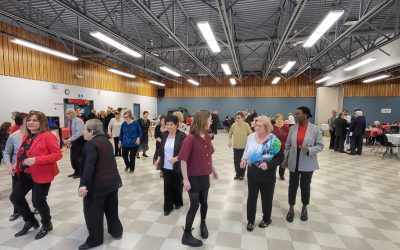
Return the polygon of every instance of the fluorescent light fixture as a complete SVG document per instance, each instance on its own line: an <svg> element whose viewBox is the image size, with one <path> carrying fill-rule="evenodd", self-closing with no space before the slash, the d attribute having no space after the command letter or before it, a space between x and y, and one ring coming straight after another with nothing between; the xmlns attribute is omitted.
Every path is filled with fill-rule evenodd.
<svg viewBox="0 0 400 250"><path fill-rule="evenodd" d="M202 34L203 37L207 43L210 48L212 52L217 53L221 51L221 50L216 40L214 35L208 22L198 22L197 24L199 29Z"/></svg>
<svg viewBox="0 0 400 250"><path fill-rule="evenodd" d="M33 43L23 40L16 38L13 39L11 39L11 42L33 49L49 54L63 58L69 60L73 61L77 61L79 59L76 57L59 51L46 47Z"/></svg>
<svg viewBox="0 0 400 250"><path fill-rule="evenodd" d="M160 68L160 69L168 73L169 74L173 75L177 77L181 76L180 74L168 68L168 67L163 66L161 67Z"/></svg>
<svg viewBox="0 0 400 250"><path fill-rule="evenodd" d="M108 44L113 47L117 48L117 49L122 51L134 57L142 57L142 55L135 51L125 46L113 39L99 32L91 32L90 35Z"/></svg>
<svg viewBox="0 0 400 250"><path fill-rule="evenodd" d="M326 77L320 79L315 82L315 83L319 84L317 83L321 83L329 79L331 79L331 77L330 76L326 76Z"/></svg>
<svg viewBox="0 0 400 250"><path fill-rule="evenodd" d="M296 64L296 61L289 61L284 67L281 71L281 73L282 73L284 74L289 72L292 67Z"/></svg>
<svg viewBox="0 0 400 250"><path fill-rule="evenodd" d="M230 81L231 85L236 85L236 79L234 78L230 78Z"/></svg>
<svg viewBox="0 0 400 250"><path fill-rule="evenodd" d="M272 84L276 84L280 81L281 77L275 77L272 82Z"/></svg>
<svg viewBox="0 0 400 250"><path fill-rule="evenodd" d="M309 37L305 43L304 42L303 47L310 47L314 45L331 27L343 14L345 12L342 10L336 10L334 11L330 11L328 14L319 25L316 29Z"/></svg>
<svg viewBox="0 0 400 250"><path fill-rule="evenodd" d="M227 75L231 75L232 73L230 69L228 64L227 63L223 63L222 65L221 63L221 66L226 76Z"/></svg>
<svg viewBox="0 0 400 250"><path fill-rule="evenodd" d="M165 84L152 80L150 80L149 83L159 86L163 86L164 88Z"/></svg>
<svg viewBox="0 0 400 250"><path fill-rule="evenodd" d="M135 78L136 76L132 74L131 74L121 71L111 68L109 68L108 71L113 73L117 74L130 78Z"/></svg>
<svg viewBox="0 0 400 250"><path fill-rule="evenodd" d="M372 62L376 60L376 58L368 58L364 60L359 62L359 63L353 65L344 69L346 71L350 71L360 67L367 64Z"/></svg>
<svg viewBox="0 0 400 250"><path fill-rule="evenodd" d="M364 80L363 79L363 83L367 83L383 79L390 77L390 75L381 75L379 76L378 76Z"/></svg>
<svg viewBox="0 0 400 250"><path fill-rule="evenodd" d="M199 84L200 83L192 79L188 79L188 82L194 85L198 86Z"/></svg>

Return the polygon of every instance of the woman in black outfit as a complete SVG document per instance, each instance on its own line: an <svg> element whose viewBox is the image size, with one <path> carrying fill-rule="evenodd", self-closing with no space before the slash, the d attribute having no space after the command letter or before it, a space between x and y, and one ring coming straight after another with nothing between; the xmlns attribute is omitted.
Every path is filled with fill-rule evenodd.
<svg viewBox="0 0 400 250"><path fill-rule="evenodd" d="M107 220L108 232L115 238L122 238L123 228L118 216L118 190L122 185L121 179L117 168L117 164L114 156L113 147L109 140L104 134L102 122L98 119L92 119L86 122L83 132L84 137L86 141L82 158L83 166L83 173L80 180L78 195L83 198L84 213L86 224L88 229L89 235L84 244L79 246L79 250L89 249L103 244L103 215Z"/></svg>
<svg viewBox="0 0 400 250"><path fill-rule="evenodd" d="M157 152L158 158L155 164L160 164L163 170L164 186L164 215L167 216L172 212L174 208L178 209L183 206L183 202L182 193L183 189L182 184L182 178L180 161L178 159L178 155L180 151L183 140L186 138L186 134L178 129L179 119L175 116L167 116L165 120L167 131L162 134L162 138L160 146Z"/></svg>
<svg viewBox="0 0 400 250"><path fill-rule="evenodd" d="M157 170L160 170L160 177L163 177L162 168L159 164L155 164L158 158L158 152L160 148L161 145L162 135L165 131L167 131L165 124L165 118L167 118L163 115L161 115L159 119L160 119L160 124L155 127L154 138L155 136L156 142L156 149L153 158L153 163L156 166Z"/></svg>

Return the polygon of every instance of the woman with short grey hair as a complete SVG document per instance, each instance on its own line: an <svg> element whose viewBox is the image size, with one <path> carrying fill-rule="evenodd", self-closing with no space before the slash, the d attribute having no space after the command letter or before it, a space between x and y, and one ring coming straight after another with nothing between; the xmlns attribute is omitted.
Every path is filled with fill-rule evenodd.
<svg viewBox="0 0 400 250"><path fill-rule="evenodd" d="M83 132L84 137L87 142L85 145L82 159L83 167L83 171L79 186L78 195L83 198L84 215L89 235L84 244L79 247L80 250L92 248L103 244L103 218L105 214L107 220L108 232L115 238L121 238L123 233L123 228L118 215L118 189L123 185L117 168L117 164L114 155L112 144L104 134L102 122L98 119L92 119L86 122Z"/></svg>

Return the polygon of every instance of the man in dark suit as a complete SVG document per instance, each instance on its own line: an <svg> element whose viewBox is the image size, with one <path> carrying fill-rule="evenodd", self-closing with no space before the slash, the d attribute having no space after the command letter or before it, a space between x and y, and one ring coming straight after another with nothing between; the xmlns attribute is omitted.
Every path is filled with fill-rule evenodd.
<svg viewBox="0 0 400 250"><path fill-rule="evenodd" d="M344 145L346 137L347 131L347 120L343 117L343 113L339 113L339 116L334 120L333 125L335 127L334 134L335 139L334 142L334 150L343 153L345 153L344 149Z"/></svg>
<svg viewBox="0 0 400 250"><path fill-rule="evenodd" d="M97 119L97 114L95 109L92 109L90 114L88 115L86 120L88 121L89 120L93 119Z"/></svg>
<svg viewBox="0 0 400 250"><path fill-rule="evenodd" d="M361 156L362 152L362 141L364 132L366 128L366 120L361 110L355 111L355 115L354 119L352 119L349 130L350 142L350 155L355 155L356 153Z"/></svg>

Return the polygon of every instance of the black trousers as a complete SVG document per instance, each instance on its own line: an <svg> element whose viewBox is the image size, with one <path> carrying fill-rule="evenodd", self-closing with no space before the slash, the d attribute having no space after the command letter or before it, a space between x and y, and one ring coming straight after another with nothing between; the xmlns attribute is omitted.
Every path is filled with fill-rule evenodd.
<svg viewBox="0 0 400 250"><path fill-rule="evenodd" d="M289 205L295 205L296 202L297 190L300 182L302 204L304 205L308 205L310 200L310 186L312 178L313 172L313 171L309 172L305 172L301 171L298 170L299 162L300 150L297 150L297 156L295 172L290 171L289 183L288 194L288 199Z"/></svg>
<svg viewBox="0 0 400 250"><path fill-rule="evenodd" d="M286 168L285 168L281 166L279 166L279 175L280 177L284 177Z"/></svg>
<svg viewBox="0 0 400 250"><path fill-rule="evenodd" d="M74 174L80 175L82 172L81 159L83 151L83 149L85 145L85 141L83 137L83 136L72 142L71 146L70 157L71 165L74 171Z"/></svg>
<svg viewBox="0 0 400 250"><path fill-rule="evenodd" d="M357 154L361 155L362 153L363 140L362 135L358 136L354 136L354 135L350 137L350 153L353 154L357 153Z"/></svg>
<svg viewBox="0 0 400 250"><path fill-rule="evenodd" d="M47 197L49 189L50 189L51 183L40 184L33 181L32 176L29 174L21 173L19 179L16 183L14 188L10 196L11 201L23 218L25 222L32 221L36 220L31 210L25 197L28 192L32 189L32 202L34 207L38 210L41 217L41 221L43 225L47 225L51 222L50 209L47 203Z"/></svg>
<svg viewBox="0 0 400 250"><path fill-rule="evenodd" d="M119 137L115 137L113 138L114 142L114 155L117 156L122 156L122 155L121 151L122 152L121 148L118 147L119 141Z"/></svg>
<svg viewBox="0 0 400 250"><path fill-rule="evenodd" d="M185 230L187 232L191 231L195 217L195 216L200 205L201 204L200 212L201 216L201 220L205 220L207 215L208 207L207 198L208 200L208 190L203 190L205 191L197 192L188 192L190 201L190 207L189 209L186 217Z"/></svg>
<svg viewBox="0 0 400 250"><path fill-rule="evenodd" d="M114 190L109 193L98 195L94 197L92 196L85 197L83 200L84 214L86 224L89 234L88 238L86 239L86 243L90 246L95 246L99 245L103 243L103 225L104 221L103 218L105 214L107 222L108 232L114 237L118 237L122 236L123 228L118 215L118 190Z"/></svg>
<svg viewBox="0 0 400 250"><path fill-rule="evenodd" d="M183 189L182 180L182 174L180 173L175 172L175 171L163 168L164 190L164 211L167 212L174 210L174 206L183 206L183 200L182 195Z"/></svg>
<svg viewBox="0 0 400 250"><path fill-rule="evenodd" d="M257 204L258 197L259 191L261 194L262 207L263 215L263 221L268 222L271 218L273 197L275 185L275 181L256 180L252 178L248 178L248 187L247 210L247 217L248 223L254 224L255 220Z"/></svg>
<svg viewBox="0 0 400 250"><path fill-rule="evenodd" d="M346 138L346 136L335 136L335 143L334 150L337 151L343 152L344 150L344 145Z"/></svg>
<svg viewBox="0 0 400 250"><path fill-rule="evenodd" d="M330 134L330 141L329 148L332 149L334 148L335 140L335 129L331 130L329 130Z"/></svg>
<svg viewBox="0 0 400 250"><path fill-rule="evenodd" d="M15 187L18 180L18 176L17 178L16 173L13 177L12 175L12 191L13 191ZM19 213L18 212L18 211L15 205L13 203L13 214Z"/></svg>
<svg viewBox="0 0 400 250"><path fill-rule="evenodd" d="M246 169L244 168L240 168L240 163L243 156L244 150L245 149L235 149L234 147L233 151L234 155L234 163L236 175L236 177L244 177Z"/></svg>
<svg viewBox="0 0 400 250"><path fill-rule="evenodd" d="M135 157L138 150L138 147L122 147L122 155L125 165L127 169L129 168L132 173L135 169Z"/></svg>

